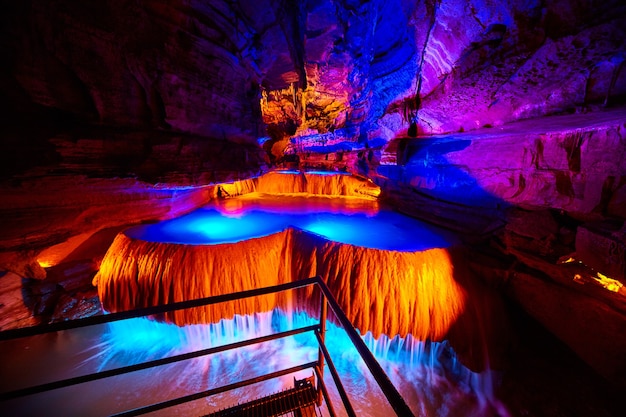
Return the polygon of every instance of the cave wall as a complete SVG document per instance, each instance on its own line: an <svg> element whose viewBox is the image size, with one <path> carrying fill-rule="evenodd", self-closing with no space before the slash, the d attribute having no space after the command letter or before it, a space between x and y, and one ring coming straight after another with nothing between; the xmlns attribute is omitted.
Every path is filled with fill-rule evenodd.
<svg viewBox="0 0 626 417"><path fill-rule="evenodd" d="M621 2L534 2L504 1L500 2L456 0L431 1L383 0L363 1L336 0L307 2L301 19L304 27L305 70L309 87L293 98L279 94L267 108L268 120L291 121L298 126L296 136L307 142L329 132L351 143L390 139L406 133L411 119L418 122L419 132L428 134L472 130L487 125L499 125L516 120L623 102L626 91L626 72L623 67L626 34L622 23L626 12Z"/></svg>
<svg viewBox="0 0 626 417"><path fill-rule="evenodd" d="M317 152L341 142L346 149L376 147L406 133L410 120L417 120L421 134L466 131L526 118L623 103L626 92L624 8L620 2L485 2L481 0L407 1L320 0L294 3L282 0L200 2L185 0L171 2L139 1L83 3L35 0L3 5L1 57L0 109L7 117L2 169L6 177L37 168L58 174L58 166L71 165L74 172L100 176L135 176L149 182L203 183L222 180L226 171L246 173L263 170L266 154L256 146L256 139L269 133L276 140L294 135L277 152Z"/></svg>
<svg viewBox="0 0 626 417"><path fill-rule="evenodd" d="M384 147L377 173L390 180L390 193L398 184L410 188L431 199L485 211L516 207L530 209L549 209L564 211L581 220L600 220L604 218L626 219L626 206L623 199L626 168L626 110L621 108L592 114L562 115L517 122L503 127L482 129L471 132L421 138L400 138Z"/></svg>
<svg viewBox="0 0 626 417"><path fill-rule="evenodd" d="M400 210L458 232L470 243L473 253L469 260L477 274L526 311L606 378L622 388L626 386L626 379L614 360L606 360L609 356L624 357L621 336L626 329L626 207L624 198L626 166L626 112L622 107L595 113L543 117L470 132L420 138L400 138L388 143L381 153L380 164L375 167L376 180L382 187L382 197Z"/></svg>
<svg viewBox="0 0 626 417"><path fill-rule="evenodd" d="M36 0L3 5L0 86L0 110L5 117L1 178L53 175L87 175L93 177L133 177L151 183L203 184L258 172L265 163L255 141L261 129L259 71L253 58L253 29L224 3L137 1L84 3Z"/></svg>
<svg viewBox="0 0 626 417"><path fill-rule="evenodd" d="M446 1L440 5L433 31L435 35L447 28L451 37L438 48L436 41L427 51L425 74L424 122L436 131L451 131L466 130L487 125L496 125L514 120L562 112L621 96L626 92L626 76L622 67L624 56L624 8L617 2L587 2L553 1L547 2L517 2L490 4L486 2L470 2L464 7L446 7ZM462 15L473 15L475 20L458 19Z"/></svg>
<svg viewBox="0 0 626 417"><path fill-rule="evenodd" d="M83 234L146 220L169 217L209 201L204 184L250 177L265 170L265 157L255 141L261 124L258 83L261 75L253 57L255 29L225 2L191 2L126 1L122 2L34 1L2 4L0 56L0 110L4 119L0 157L0 191L2 198L0 265L24 276L41 278L44 273L35 261L41 251Z"/></svg>
<svg viewBox="0 0 626 417"><path fill-rule="evenodd" d="M68 1L33 1L11 4L3 15L3 60L4 112L20 113L40 107L74 116L79 120L99 125L163 128L188 133L216 137L252 137L259 119L250 97L258 93L255 86L258 75L251 62L242 56L248 49L250 29L219 1L206 6L201 3L142 1L79 3Z"/></svg>

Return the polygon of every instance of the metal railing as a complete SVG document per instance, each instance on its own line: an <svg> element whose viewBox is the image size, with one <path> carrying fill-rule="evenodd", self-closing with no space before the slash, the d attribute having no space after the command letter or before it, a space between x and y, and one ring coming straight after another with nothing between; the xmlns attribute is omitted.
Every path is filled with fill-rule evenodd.
<svg viewBox="0 0 626 417"><path fill-rule="evenodd" d="M313 369L317 377L318 387L318 406L325 399L329 414L336 416L323 379L323 371L326 363L338 393L349 417L356 417L356 414L325 344L327 314L329 308L345 331L393 409L398 416L413 416L412 412L402 397L393 385L333 296L329 289L319 276L285 284L151 307L73 320L4 331L0 333L0 341L9 340L118 321L133 318L157 315L178 310L205 306L313 286L318 287L321 292L320 303L320 318L317 324L311 325L215 347L195 351L117 368L0 393L0 402L29 395L40 393L182 361L307 332L314 332L319 346L318 360L224 386L207 390L115 414L115 416L135 416L163 409L296 372L305 369Z"/></svg>

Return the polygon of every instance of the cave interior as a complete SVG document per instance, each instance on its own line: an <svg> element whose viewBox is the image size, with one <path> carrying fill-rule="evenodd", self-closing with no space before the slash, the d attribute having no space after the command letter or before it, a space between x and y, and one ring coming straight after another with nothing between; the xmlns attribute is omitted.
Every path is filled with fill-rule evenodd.
<svg viewBox="0 0 626 417"><path fill-rule="evenodd" d="M512 416L621 416L626 385L626 55L626 6L622 1L418 0L172 0L147 0L76 2L68 0L3 2L0 8L0 113L3 119L0 164L0 331L102 314L102 306L93 279L117 233L131 226L176 218L223 197L223 185L258 177L278 168L346 173L379 187L379 200L397 211L455 233L468 253L464 265L503 300L510 319L500 395Z"/></svg>

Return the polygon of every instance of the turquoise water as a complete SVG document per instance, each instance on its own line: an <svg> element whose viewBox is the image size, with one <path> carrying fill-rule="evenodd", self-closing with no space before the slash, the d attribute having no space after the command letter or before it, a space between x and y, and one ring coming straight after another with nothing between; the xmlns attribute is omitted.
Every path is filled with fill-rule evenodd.
<svg viewBox="0 0 626 417"><path fill-rule="evenodd" d="M321 175L326 176L330 176L345 175L349 176L353 174L347 172L333 171L311 170L306 170L305 174ZM295 175L299 175L304 173L298 170L276 170L271 172L275 173Z"/></svg>

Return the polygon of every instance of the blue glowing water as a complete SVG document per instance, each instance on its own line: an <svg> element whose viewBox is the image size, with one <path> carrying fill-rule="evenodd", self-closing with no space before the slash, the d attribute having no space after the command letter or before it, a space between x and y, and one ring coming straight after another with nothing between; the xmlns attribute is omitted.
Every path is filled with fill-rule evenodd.
<svg viewBox="0 0 626 417"><path fill-rule="evenodd" d="M308 170L304 173L309 174L326 176L347 175L353 175L349 172L335 171L311 170ZM284 169L282 170L276 170L271 172L282 174L298 175L304 172L296 170L290 170Z"/></svg>
<svg viewBox="0 0 626 417"><path fill-rule="evenodd" d="M233 198L201 209L176 219L130 229L126 232L129 236L145 240L192 244L214 244L239 241L271 234L294 226L338 242L385 250L414 251L448 246L451 240L438 230L414 219L380 207L375 203L350 199L315 197L252 197ZM304 314L285 314L276 310L214 323L181 327L142 319L125 320L89 330L79 329L29 341L24 345L0 344L0 354L17 359L2 366L3 388L7 390L124 366L311 324L312 320ZM131 374L0 403L0 415L15 415L11 411L19 410L21 415L76 416L105 415L223 385L317 359L318 347L313 335L305 334ZM473 373L458 362L452 349L446 344L382 336L376 341L369 333L363 338L416 415L450 417L507 415L493 395L491 373ZM394 414L343 330L328 323L327 346L359 416L387 416ZM155 415L197 415L280 390L293 385L293 375L251 387L196 401ZM339 396L326 370L325 377L333 403L339 404ZM311 372L301 371L296 378L310 377Z"/></svg>
<svg viewBox="0 0 626 417"><path fill-rule="evenodd" d="M333 241L369 248L400 251L418 251L438 247L446 247L450 245L450 238L432 226L389 209L379 208L373 203L369 203L369 209L363 210L363 204L350 199L301 197L282 197L262 196L254 199L246 198L235 198L219 205L207 206L182 217L154 224L139 226L126 231L127 236L148 241L190 244L209 244L232 243L252 238L266 236L293 227L317 234Z"/></svg>
<svg viewBox="0 0 626 417"><path fill-rule="evenodd" d="M304 313L287 315L277 310L222 321L218 323L180 327L144 319L124 320L89 330L79 329L60 333L50 340L30 341L11 364L4 364L3 375L16 374L15 378L0 383L4 388L45 382L128 365L215 346L316 323ZM318 347L314 334L306 333L299 335L138 372L2 403L0 413L19 410L22 415L70 416L91 416L106 415L192 393L221 386L281 369L317 360ZM363 339L416 415L431 417L486 417L506 414L492 394L492 373L474 373L457 361L454 353L447 343L421 342L408 337L390 339L383 335L377 341L368 333ZM393 413L366 366L342 329L328 322L326 337L328 350L358 416L384 417ZM298 373L227 393L199 400L155 414L160 416L199 415L292 386L294 378L308 377L313 372L305 370ZM325 379L333 403L342 416L340 398L326 367ZM28 373L32 366L38 372Z"/></svg>

